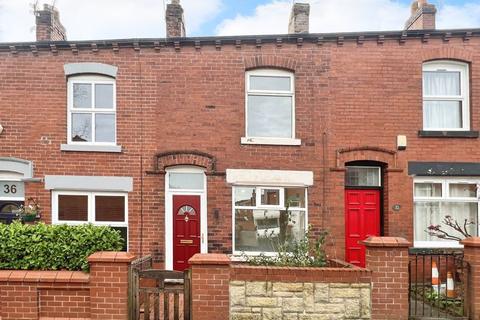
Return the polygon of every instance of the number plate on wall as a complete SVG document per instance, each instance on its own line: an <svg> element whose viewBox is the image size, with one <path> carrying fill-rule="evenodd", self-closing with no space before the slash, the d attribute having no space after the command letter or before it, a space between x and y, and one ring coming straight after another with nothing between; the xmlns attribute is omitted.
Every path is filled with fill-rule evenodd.
<svg viewBox="0 0 480 320"><path fill-rule="evenodd" d="M24 198L24 184L23 182L15 181L0 181L0 197L3 198Z"/></svg>

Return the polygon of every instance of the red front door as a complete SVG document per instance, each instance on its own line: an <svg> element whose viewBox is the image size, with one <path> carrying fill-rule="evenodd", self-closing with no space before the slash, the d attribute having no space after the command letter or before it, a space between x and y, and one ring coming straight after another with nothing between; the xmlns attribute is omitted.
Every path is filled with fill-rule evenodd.
<svg viewBox="0 0 480 320"><path fill-rule="evenodd" d="M188 260L195 254L200 252L200 195L173 195L173 262L173 266L174 270L182 271L188 268Z"/></svg>
<svg viewBox="0 0 480 320"><path fill-rule="evenodd" d="M345 214L346 236L346 261L361 267L365 267L365 247L357 242L364 240L370 236L380 236L380 190L354 189L356 190L349 189L345 191Z"/></svg>

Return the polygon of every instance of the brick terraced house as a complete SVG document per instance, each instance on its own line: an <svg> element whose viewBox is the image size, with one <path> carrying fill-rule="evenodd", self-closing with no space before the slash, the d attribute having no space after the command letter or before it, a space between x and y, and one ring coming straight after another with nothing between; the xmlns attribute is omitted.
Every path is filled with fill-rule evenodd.
<svg viewBox="0 0 480 320"><path fill-rule="evenodd" d="M370 235L400 236L413 241L416 247L456 247L459 243L432 238L424 231L448 214L461 221L466 218L476 223L469 226L471 234L477 235L479 206L477 186L480 182L480 29L435 30L435 6L421 0L413 2L411 15L402 31L313 34L308 32L309 5L297 3L293 6L288 35L204 37L200 38L185 37L183 10L178 0L167 5L167 39L68 41L56 9L47 5L36 13L37 41L26 43L0 43L0 208L4 218L18 206L33 197L43 209L40 220L50 223L110 225L122 231L129 250L140 255L152 253L156 262L169 269L184 269L190 256L197 252L248 254L272 251L271 238L281 236L299 238L310 224L314 235L329 230L328 254L363 266L365 249L357 242ZM292 219L284 226L282 213L288 204Z"/></svg>

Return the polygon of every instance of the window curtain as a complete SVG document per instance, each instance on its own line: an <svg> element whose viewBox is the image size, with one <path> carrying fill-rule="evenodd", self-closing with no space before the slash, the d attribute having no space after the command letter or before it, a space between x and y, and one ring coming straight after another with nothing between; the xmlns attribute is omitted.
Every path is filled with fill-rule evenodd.
<svg viewBox="0 0 480 320"><path fill-rule="evenodd" d="M427 96L460 96L461 92L460 87L460 72L424 72L424 94Z"/></svg>
<svg viewBox="0 0 480 320"><path fill-rule="evenodd" d="M435 97L457 97L461 95L461 76L460 72L424 72L423 79L423 84L424 96L431 97L433 101L429 100L424 101L424 128L462 128L462 108L461 101L447 101L439 99L435 101Z"/></svg>
<svg viewBox="0 0 480 320"><path fill-rule="evenodd" d="M460 233L456 232L452 228L445 226L442 222L447 215L449 215L459 223L462 227L465 219L475 223L474 225L470 225L466 228L472 236L477 236L477 222L478 202L415 202L415 241L442 241L442 239L430 236L427 232L427 228L431 225L441 225L441 229L455 236L462 237Z"/></svg>
<svg viewBox="0 0 480 320"><path fill-rule="evenodd" d="M424 101L424 128L446 128L448 129L453 128L462 128L462 107L460 101Z"/></svg>

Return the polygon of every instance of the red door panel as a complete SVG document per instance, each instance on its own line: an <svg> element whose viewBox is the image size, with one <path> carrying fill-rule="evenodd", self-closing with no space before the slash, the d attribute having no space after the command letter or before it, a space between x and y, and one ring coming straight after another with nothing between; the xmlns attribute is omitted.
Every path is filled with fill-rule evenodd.
<svg viewBox="0 0 480 320"><path fill-rule="evenodd" d="M173 262L173 266L174 270L182 271L188 268L188 260L195 254L200 252L200 196L196 195L173 195Z"/></svg>
<svg viewBox="0 0 480 320"><path fill-rule="evenodd" d="M370 236L380 236L380 190L350 190L345 190L345 209L346 243L346 261L358 266L365 267L365 247L357 242L364 240Z"/></svg>

